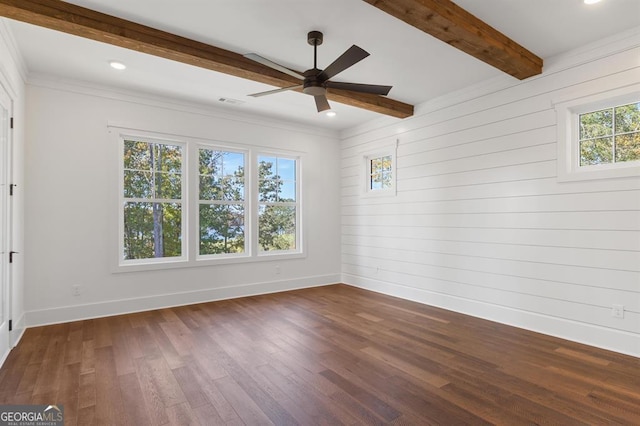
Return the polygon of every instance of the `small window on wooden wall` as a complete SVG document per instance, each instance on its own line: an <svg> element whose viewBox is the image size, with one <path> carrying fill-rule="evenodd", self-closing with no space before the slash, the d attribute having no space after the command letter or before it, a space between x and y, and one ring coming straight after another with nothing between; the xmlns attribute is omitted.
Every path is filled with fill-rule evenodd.
<svg viewBox="0 0 640 426"><path fill-rule="evenodd" d="M395 195L396 191L396 145L373 152L364 156L365 168L365 193L371 195Z"/></svg>
<svg viewBox="0 0 640 426"><path fill-rule="evenodd" d="M558 181L568 181L635 176L640 175L640 85L631 86L555 104L557 116L558 171Z"/></svg>
<svg viewBox="0 0 640 426"><path fill-rule="evenodd" d="M581 167L593 165L617 163L640 160L640 100L637 102L585 113L579 115L579 141L580 163Z"/></svg>

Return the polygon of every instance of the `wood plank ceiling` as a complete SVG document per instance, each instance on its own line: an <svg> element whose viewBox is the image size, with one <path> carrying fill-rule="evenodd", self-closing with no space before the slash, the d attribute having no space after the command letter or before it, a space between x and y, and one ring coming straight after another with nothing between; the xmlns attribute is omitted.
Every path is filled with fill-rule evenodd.
<svg viewBox="0 0 640 426"><path fill-rule="evenodd" d="M285 87L300 84L298 79L267 67L246 58L240 54L126 20L58 0L0 0L0 16L32 24L199 67L279 87ZM513 76L523 79L542 72L542 60L515 42L448 0L363 0L368 3ZM404 118L413 115L413 106L387 97L332 89L327 94L329 100L399 118Z"/></svg>

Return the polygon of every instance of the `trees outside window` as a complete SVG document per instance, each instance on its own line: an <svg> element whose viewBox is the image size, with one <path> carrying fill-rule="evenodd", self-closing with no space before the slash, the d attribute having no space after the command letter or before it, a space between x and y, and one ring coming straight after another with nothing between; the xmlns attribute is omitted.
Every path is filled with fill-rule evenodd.
<svg viewBox="0 0 640 426"><path fill-rule="evenodd" d="M640 160L640 102L589 112L579 115L579 150L580 166L598 165Z"/></svg>
<svg viewBox="0 0 640 426"><path fill-rule="evenodd" d="M119 132L120 173L119 178L119 257L117 265L125 270L140 270L201 265L210 262L244 262L275 255L296 257L302 255L301 243L300 167L299 157L280 154L259 154L251 147L217 146L200 141L172 141L149 135L133 136Z"/></svg>
<svg viewBox="0 0 640 426"><path fill-rule="evenodd" d="M368 165L369 171L368 175L369 179L369 190L375 191L376 190L382 190L391 188L393 183L392 176L393 171L392 170L393 158L391 154L368 159L370 160Z"/></svg>
<svg viewBox="0 0 640 426"><path fill-rule="evenodd" d="M245 244L246 240L245 167L245 153L201 148L199 152L199 256L212 255L242 253L246 251Z"/></svg>
<svg viewBox="0 0 640 426"><path fill-rule="evenodd" d="M395 144L390 144L381 146L375 151L366 153L363 157L363 182L364 196L383 196L383 197L396 195L396 159L397 149L399 142L396 140Z"/></svg>
<svg viewBox="0 0 640 426"><path fill-rule="evenodd" d="M290 251L298 248L298 238L297 233L298 221L297 166L297 159L264 155L258 155L258 197L259 201L258 214L258 249L263 252L280 251Z"/></svg>
<svg viewBox="0 0 640 426"><path fill-rule="evenodd" d="M124 260L181 257L183 253L183 237L182 233L183 215L183 147L179 145L152 142L140 140L125 140L123 156L124 161L123 176L123 211L122 222L123 234L122 256Z"/></svg>

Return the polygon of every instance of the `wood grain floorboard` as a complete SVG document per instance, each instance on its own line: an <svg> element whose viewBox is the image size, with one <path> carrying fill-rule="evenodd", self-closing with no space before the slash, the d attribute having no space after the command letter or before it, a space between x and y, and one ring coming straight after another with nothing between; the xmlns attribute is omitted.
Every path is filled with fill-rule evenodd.
<svg viewBox="0 0 640 426"><path fill-rule="evenodd" d="M185 306L28 329L0 370L0 404L64 404L67 425L351 425L433 425L640 424L640 359L571 342L344 285L324 287Z"/></svg>

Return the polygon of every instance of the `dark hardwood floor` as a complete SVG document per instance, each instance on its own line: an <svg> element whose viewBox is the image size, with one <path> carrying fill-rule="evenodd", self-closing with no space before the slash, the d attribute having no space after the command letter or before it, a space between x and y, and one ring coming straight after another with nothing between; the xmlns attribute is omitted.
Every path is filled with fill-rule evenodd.
<svg viewBox="0 0 640 426"><path fill-rule="evenodd" d="M342 285L224 301L28 329L0 371L0 404L64 404L66 425L112 424L116 425L259 424L289 425L390 424L404 425L517 424L640 424L640 359L598 349Z"/></svg>

